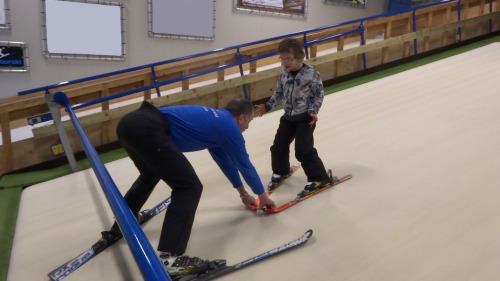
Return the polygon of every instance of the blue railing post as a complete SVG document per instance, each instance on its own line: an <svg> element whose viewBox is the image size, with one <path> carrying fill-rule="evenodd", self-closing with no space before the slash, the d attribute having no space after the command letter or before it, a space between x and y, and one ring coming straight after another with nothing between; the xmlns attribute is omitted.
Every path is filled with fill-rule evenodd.
<svg viewBox="0 0 500 281"><path fill-rule="evenodd" d="M241 76L244 76L244 74L242 62L242 55L239 48L238 47L235 56L236 54L236 57L238 64ZM247 85L245 84L243 84L243 88L245 99L247 99L248 101L249 97L247 87Z"/></svg>
<svg viewBox="0 0 500 281"><path fill-rule="evenodd" d="M155 66L151 66L151 73L155 87L157 94L158 98L159 97L161 96L159 87L157 78L156 73L154 67Z"/></svg>
<svg viewBox="0 0 500 281"><path fill-rule="evenodd" d="M413 8L412 17L413 32L415 32L417 31L416 14L416 10L414 9ZM416 38L414 40L414 55L417 55L418 53L418 42ZM424 50L425 52L425 49Z"/></svg>
<svg viewBox="0 0 500 281"><path fill-rule="evenodd" d="M490 19L489 22L489 33L493 32L493 19ZM489 0L489 13L491 14L493 11L493 0Z"/></svg>
<svg viewBox="0 0 500 281"><path fill-rule="evenodd" d="M457 20L460 21L461 21L461 0L459 0L457 4ZM456 41L459 42L461 41L462 33L462 28L460 27L458 27L456 38Z"/></svg>
<svg viewBox="0 0 500 281"><path fill-rule="evenodd" d="M53 101L65 108L80 138L89 161L104 192L112 210L117 222L141 272L143 277L146 281L171 280L158 257L121 194L108 172L92 144L86 135L83 129L70 105L66 94L62 92L56 92L53 97Z"/></svg>
<svg viewBox="0 0 500 281"><path fill-rule="evenodd" d="M365 39L364 31L365 31L364 25L362 20L360 23L359 30L360 28L360 35L361 45L365 45L366 44ZM366 54L367 53L363 52L362 57L363 65L363 69L366 70L367 68L367 63Z"/></svg>
<svg viewBox="0 0 500 281"><path fill-rule="evenodd" d="M306 59L309 59L309 54L307 42L307 37L305 32L303 35L303 45L305 53Z"/></svg>

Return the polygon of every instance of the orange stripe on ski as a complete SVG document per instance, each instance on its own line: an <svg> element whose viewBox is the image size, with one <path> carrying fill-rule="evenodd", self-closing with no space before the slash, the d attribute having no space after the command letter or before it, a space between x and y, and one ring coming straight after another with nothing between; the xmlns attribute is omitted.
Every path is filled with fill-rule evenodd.
<svg viewBox="0 0 500 281"><path fill-rule="evenodd" d="M299 198L284 204L274 209L264 210L263 211L268 214L277 213L289 208L290 207L294 205L323 191L341 183L348 180L352 178L352 174L349 174L342 177L332 185L327 186L319 189L313 192L312 192L301 198Z"/></svg>

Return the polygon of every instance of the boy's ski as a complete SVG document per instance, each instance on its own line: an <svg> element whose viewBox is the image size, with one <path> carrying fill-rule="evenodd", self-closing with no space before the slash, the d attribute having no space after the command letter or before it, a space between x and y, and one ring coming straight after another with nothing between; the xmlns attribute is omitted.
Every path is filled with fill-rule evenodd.
<svg viewBox="0 0 500 281"><path fill-rule="evenodd" d="M300 164L297 163L297 164L292 165L291 168L290 173L283 178L284 179L277 183L276 183L272 181L271 180L267 187L267 194L269 195L273 192L279 187L294 173L300 168Z"/></svg>
<svg viewBox="0 0 500 281"><path fill-rule="evenodd" d="M290 173L279 182L277 183L270 181L267 187L266 191L266 195L269 196L275 191L292 175L302 166L298 163L297 163L291 166L291 168ZM259 205L260 201L258 197L255 199L257 206ZM257 211L257 208L254 208L253 211Z"/></svg>
<svg viewBox="0 0 500 281"><path fill-rule="evenodd" d="M267 213L277 213L287 209L296 204L321 192L341 183L348 180L352 178L352 174L349 174L342 177L336 181L332 184L318 189L311 192L306 195L301 197L297 195L297 198L278 207L274 209L265 209L264 212Z"/></svg>
<svg viewBox="0 0 500 281"><path fill-rule="evenodd" d="M271 257L285 251L296 247L305 243L312 236L313 232L312 230L308 230L300 237L296 239L281 246L264 253L241 262L233 265L228 265L207 273L199 275L189 280L190 281L204 281L213 279L232 272L260 261Z"/></svg>
<svg viewBox="0 0 500 281"><path fill-rule="evenodd" d="M57 281L61 280L90 260L122 238L120 235L117 239L110 242L106 242L100 239L95 243L88 249L76 257L65 263L52 271L48 275L51 281ZM161 212L167 209L171 201L171 197L169 197L158 204L151 209L141 211L139 214L139 224L141 225L148 221L155 216Z"/></svg>

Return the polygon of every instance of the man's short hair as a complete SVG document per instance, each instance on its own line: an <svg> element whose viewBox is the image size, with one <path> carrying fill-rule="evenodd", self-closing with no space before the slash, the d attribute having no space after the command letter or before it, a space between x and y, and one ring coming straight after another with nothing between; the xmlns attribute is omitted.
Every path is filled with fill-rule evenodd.
<svg viewBox="0 0 500 281"><path fill-rule="evenodd" d="M252 103L248 100L244 98L239 98L231 100L226 106L225 109L232 113L233 116L238 116L242 114L243 114L247 117L251 115L253 115L254 109L254 107Z"/></svg>

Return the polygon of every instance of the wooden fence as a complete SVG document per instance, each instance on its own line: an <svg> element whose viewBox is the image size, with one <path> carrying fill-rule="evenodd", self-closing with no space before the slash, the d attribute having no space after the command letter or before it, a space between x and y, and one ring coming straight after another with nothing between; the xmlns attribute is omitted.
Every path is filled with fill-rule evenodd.
<svg viewBox="0 0 500 281"><path fill-rule="evenodd" d="M98 147L116 141L115 129L118 121L123 115L137 108L142 100L149 100L156 106L184 104L200 104L215 107L222 107L231 99L244 96L245 90L250 100L265 99L273 93L280 68L277 55L258 57L274 52L281 39L243 46L238 49L239 53L229 50L158 65L154 66L154 76L150 68L143 68L72 84L51 87L50 92L64 91L73 105L167 81L176 81L133 94L91 106L99 111L79 118L94 146ZM465 1L453 1L390 15L383 15L294 35L305 42L318 42L307 47L309 58L306 62L316 67L325 81L421 53L500 30L500 0L469 0ZM46 98L46 89L29 94L0 100L0 120L3 144L0 148L0 174L61 158L66 155L55 153L54 149L61 142L54 124L31 129L35 137L13 142L11 132L14 128L28 125L27 118L49 113ZM67 133L74 152L81 152L83 148L69 121L64 121L63 125ZM249 60L242 65L245 75L241 76L239 66L223 67L243 60ZM217 69L202 75L189 76L210 69ZM360 28L363 32L347 33ZM77 109L80 113L90 108Z"/></svg>

